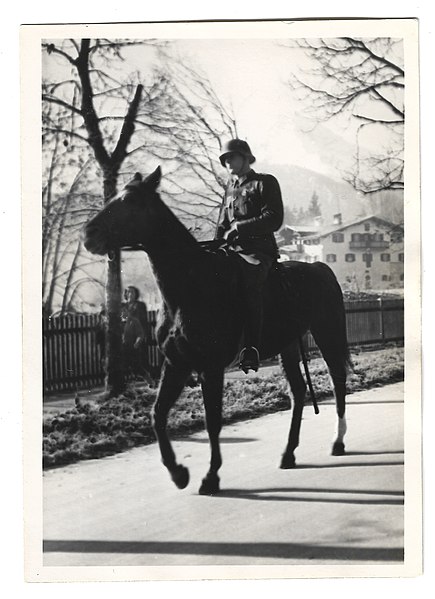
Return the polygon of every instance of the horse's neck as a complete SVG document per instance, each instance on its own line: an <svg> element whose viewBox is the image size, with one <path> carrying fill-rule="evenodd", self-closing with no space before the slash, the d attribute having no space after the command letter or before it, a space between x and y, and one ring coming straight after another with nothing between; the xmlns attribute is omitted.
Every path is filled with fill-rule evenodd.
<svg viewBox="0 0 435 599"><path fill-rule="evenodd" d="M155 228L158 233L159 238L158 243L158 247L154 248L156 252L171 252L180 250L193 250L201 248L193 236L175 215L158 196L153 205L153 212L152 214Z"/></svg>
<svg viewBox="0 0 435 599"><path fill-rule="evenodd" d="M158 286L165 303L173 314L188 305L190 295L193 291L192 279L192 275L194 271L194 263L198 261L197 252L180 248L174 251L160 252L152 252L148 254L152 269ZM199 276L194 284L198 287L202 284Z"/></svg>
<svg viewBox="0 0 435 599"><path fill-rule="evenodd" d="M156 220L156 226L159 232L159 246L148 250L148 255L158 286L167 306L174 312L183 304L185 300L188 282L192 265L204 252L201 247L192 235L167 207L163 202L159 202L158 213Z"/></svg>

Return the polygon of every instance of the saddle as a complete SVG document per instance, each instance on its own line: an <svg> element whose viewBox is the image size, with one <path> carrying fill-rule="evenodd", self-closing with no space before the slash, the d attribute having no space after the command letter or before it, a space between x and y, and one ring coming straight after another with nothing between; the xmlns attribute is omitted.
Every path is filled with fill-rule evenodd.
<svg viewBox="0 0 435 599"><path fill-rule="evenodd" d="M270 269L265 287L265 294L269 299L275 297L275 298L290 299L292 294L290 282L284 265L276 260L272 265ZM226 259L234 264L235 271L238 271L240 262L243 258L227 244L225 240L220 239L218 240L211 240L199 242L201 246L205 251ZM240 275L236 274L236 283L240 283Z"/></svg>

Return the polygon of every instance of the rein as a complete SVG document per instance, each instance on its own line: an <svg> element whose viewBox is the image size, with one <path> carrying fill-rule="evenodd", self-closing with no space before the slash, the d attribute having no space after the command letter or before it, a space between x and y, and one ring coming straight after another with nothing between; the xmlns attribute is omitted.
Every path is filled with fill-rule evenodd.
<svg viewBox="0 0 435 599"><path fill-rule="evenodd" d="M220 249L224 251L229 247L225 241L219 240L209 240L205 241L200 241L196 243L198 244L187 249L176 248L172 249L164 249L152 250L162 254L185 253L183 254L193 253L200 249L207 251L216 251ZM119 251L143 251L148 252L142 244L133 244L135 245L122 246ZM109 260L113 260L113 254L114 250L110 250L108 253Z"/></svg>

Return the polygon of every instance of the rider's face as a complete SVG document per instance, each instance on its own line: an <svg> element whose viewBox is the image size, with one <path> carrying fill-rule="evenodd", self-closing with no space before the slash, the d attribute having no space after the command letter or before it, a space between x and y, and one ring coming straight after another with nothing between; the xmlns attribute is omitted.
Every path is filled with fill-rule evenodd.
<svg viewBox="0 0 435 599"><path fill-rule="evenodd" d="M249 169L249 163L245 157L238 153L231 153L226 156L225 161L225 165L230 175L234 175L238 176L242 174Z"/></svg>

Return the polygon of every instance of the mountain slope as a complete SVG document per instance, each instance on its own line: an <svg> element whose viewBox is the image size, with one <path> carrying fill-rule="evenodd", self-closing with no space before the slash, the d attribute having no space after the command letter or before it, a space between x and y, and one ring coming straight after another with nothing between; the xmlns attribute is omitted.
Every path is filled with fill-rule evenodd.
<svg viewBox="0 0 435 599"><path fill-rule="evenodd" d="M344 222L374 213L396 223L403 222L403 194L399 192L379 192L375 194L365 195L357 191L349 184L343 181L339 181L311 170L292 165L262 164L257 170L271 173L277 177L281 187L284 205L290 209L302 207L305 211L309 205L314 191L318 196L324 224L331 223L334 214L341 213Z"/></svg>

